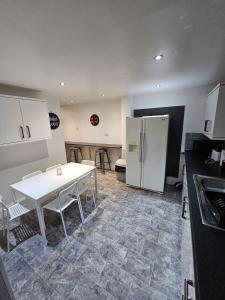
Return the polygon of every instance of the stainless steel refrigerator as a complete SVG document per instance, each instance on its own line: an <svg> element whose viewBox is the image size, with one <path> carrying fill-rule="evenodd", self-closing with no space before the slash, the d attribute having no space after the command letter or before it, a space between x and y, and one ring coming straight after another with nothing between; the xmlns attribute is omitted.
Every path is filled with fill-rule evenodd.
<svg viewBox="0 0 225 300"><path fill-rule="evenodd" d="M126 183L132 186L139 187L141 188L158 192L164 192L167 151L167 145L169 125L169 115L162 115L160 116L155 116L136 118L127 117L126 124L126 158L127 162L126 169Z"/></svg>

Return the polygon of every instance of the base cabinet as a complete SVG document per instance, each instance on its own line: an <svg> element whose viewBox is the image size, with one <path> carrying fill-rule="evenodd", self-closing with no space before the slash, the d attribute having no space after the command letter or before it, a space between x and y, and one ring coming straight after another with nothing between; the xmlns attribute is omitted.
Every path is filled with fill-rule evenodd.
<svg viewBox="0 0 225 300"><path fill-rule="evenodd" d="M184 169L183 187L182 200L182 232L181 255L181 267L182 277L181 275L182 281L181 283L182 287L182 300L195 300L194 277L193 256L191 236L190 218L188 201L187 184L186 173L186 169Z"/></svg>

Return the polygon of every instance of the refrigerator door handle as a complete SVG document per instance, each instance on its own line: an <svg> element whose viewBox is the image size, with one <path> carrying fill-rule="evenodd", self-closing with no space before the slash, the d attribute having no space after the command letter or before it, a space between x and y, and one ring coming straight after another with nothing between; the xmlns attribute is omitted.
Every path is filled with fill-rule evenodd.
<svg viewBox="0 0 225 300"><path fill-rule="evenodd" d="M146 133L144 132L142 136L142 161L143 163L145 159L146 149Z"/></svg>
<svg viewBox="0 0 225 300"><path fill-rule="evenodd" d="M142 159L142 144L143 134L144 133L140 132L139 147L139 160L141 163Z"/></svg>

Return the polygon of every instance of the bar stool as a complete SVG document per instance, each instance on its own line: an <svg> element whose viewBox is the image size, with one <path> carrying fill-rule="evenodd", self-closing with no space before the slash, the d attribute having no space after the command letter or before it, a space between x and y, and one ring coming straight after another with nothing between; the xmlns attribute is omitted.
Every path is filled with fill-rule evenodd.
<svg viewBox="0 0 225 300"><path fill-rule="evenodd" d="M83 159L83 155L82 152L81 147L72 147L70 150L70 154L71 152L70 157L72 162L72 153L74 157L74 161L77 163L79 163L79 153L81 158L80 161L84 160Z"/></svg>
<svg viewBox="0 0 225 300"><path fill-rule="evenodd" d="M109 156L108 152L106 148L100 148L95 151L95 166L98 167L103 170L103 173L105 173L105 164L109 165L108 166L108 168L111 172L111 168ZM99 160L97 163L97 158L99 155ZM108 160L106 161L105 162L105 157Z"/></svg>

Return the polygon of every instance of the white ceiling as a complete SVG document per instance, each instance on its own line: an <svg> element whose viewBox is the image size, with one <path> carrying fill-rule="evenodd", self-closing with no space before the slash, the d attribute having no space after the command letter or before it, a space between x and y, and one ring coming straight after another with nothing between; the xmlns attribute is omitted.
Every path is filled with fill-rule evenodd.
<svg viewBox="0 0 225 300"><path fill-rule="evenodd" d="M67 104L72 98L75 102L92 101L102 99L102 93L105 99L112 99L120 96L151 92L156 90L155 84L161 84L160 91L212 84L225 79L225 0L219 0L49 0L1 0L0 5L0 83L20 86L61 95L62 103ZM163 61L155 62L152 57L161 53L165 56ZM65 81L65 86L60 88L59 81Z"/></svg>

